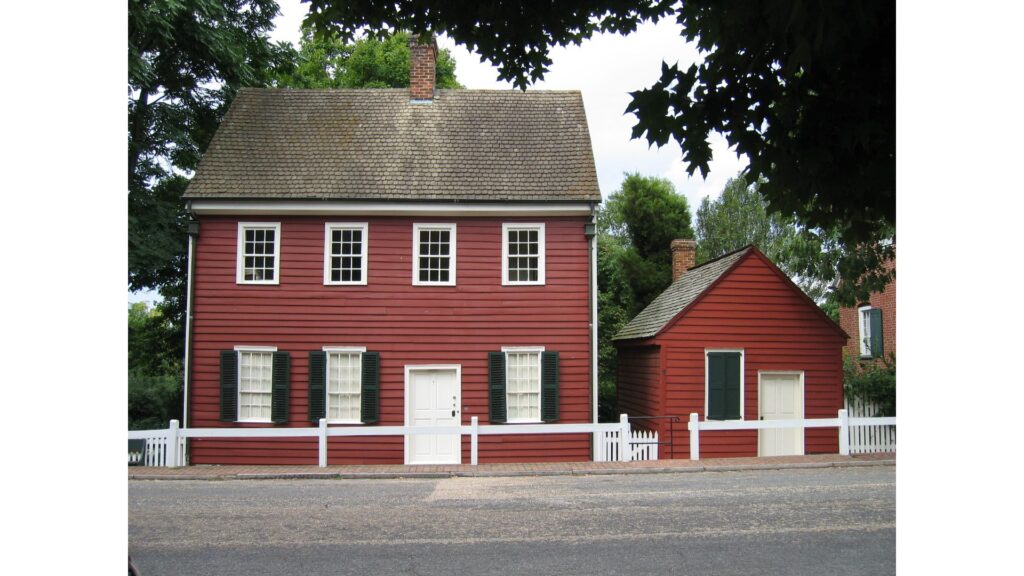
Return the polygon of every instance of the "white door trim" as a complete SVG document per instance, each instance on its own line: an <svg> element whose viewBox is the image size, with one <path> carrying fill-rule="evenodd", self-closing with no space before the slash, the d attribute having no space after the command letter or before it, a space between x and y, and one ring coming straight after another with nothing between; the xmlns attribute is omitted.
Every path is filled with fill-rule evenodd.
<svg viewBox="0 0 1024 576"><path fill-rule="evenodd" d="M804 383L804 371L794 370L758 370L758 414L759 420L763 415L763 376L797 376L798 380L798 394L800 414L801 419L806 418L806 401ZM802 456L805 452L804 428L797 436L798 442L798 454ZM758 430L758 456L762 457L762 445L761 436L767 430Z"/></svg>
<svg viewBox="0 0 1024 576"><path fill-rule="evenodd" d="M413 372L431 371L436 370L454 372L457 410L456 414L461 424L461 364L434 364L430 365L405 365L404 400L404 426L411 426L412 417L411 388L411 377ZM410 465L410 435L404 435L404 464ZM458 458L456 464L462 464L461 436L457 452Z"/></svg>

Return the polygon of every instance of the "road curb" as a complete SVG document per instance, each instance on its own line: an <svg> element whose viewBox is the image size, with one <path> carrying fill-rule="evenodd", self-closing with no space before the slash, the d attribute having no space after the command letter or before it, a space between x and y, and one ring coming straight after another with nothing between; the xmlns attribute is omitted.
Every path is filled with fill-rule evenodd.
<svg viewBox="0 0 1024 576"><path fill-rule="evenodd" d="M715 465L711 464L671 467L601 468L575 468L548 470L485 471L467 470L457 470L438 472L414 472L410 471L382 472L317 472L217 473L212 471L208 474L129 474L129 480L204 480L208 481L239 480L281 480L388 479L440 479L461 477L476 478L515 477L623 475L636 474L670 474L712 472L736 472L770 470L839 468L850 467L895 466L896 459L852 461Z"/></svg>

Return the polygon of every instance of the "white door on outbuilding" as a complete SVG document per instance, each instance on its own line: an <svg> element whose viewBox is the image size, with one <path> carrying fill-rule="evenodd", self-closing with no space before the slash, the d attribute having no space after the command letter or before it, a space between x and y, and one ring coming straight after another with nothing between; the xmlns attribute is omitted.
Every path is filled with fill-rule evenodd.
<svg viewBox="0 0 1024 576"><path fill-rule="evenodd" d="M759 411L761 420L800 420L804 418L803 372L759 372ZM759 431L759 456L803 455L804 451L804 428L763 429Z"/></svg>

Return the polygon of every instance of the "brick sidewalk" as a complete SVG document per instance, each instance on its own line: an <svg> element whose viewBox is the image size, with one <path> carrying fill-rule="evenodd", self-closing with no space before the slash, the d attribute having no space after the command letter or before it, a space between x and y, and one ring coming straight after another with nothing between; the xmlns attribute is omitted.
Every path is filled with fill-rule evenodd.
<svg viewBox="0 0 1024 576"><path fill-rule="evenodd" d="M179 468L128 467L128 478L136 480L160 480L183 479L200 480L310 478L433 478L456 477L577 475L647 473L664 473L834 467L872 465L895 465L895 452L851 456L819 455L752 458L728 458L693 461L683 459L630 462L577 462L462 465L338 465L321 468L315 465L299 466L196 465Z"/></svg>

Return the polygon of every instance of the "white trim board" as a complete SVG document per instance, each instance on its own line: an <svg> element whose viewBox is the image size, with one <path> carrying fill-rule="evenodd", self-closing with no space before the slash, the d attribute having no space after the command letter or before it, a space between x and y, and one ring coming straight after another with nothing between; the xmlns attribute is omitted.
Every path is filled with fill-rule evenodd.
<svg viewBox="0 0 1024 576"><path fill-rule="evenodd" d="M559 202L518 204L498 202L464 203L452 202L403 202L387 201L371 202L359 201L355 202L304 200L278 200L242 201L193 199L188 202L188 210L198 215L268 215L277 216L292 215L369 216L501 216L509 217L522 216L592 216L594 202Z"/></svg>

